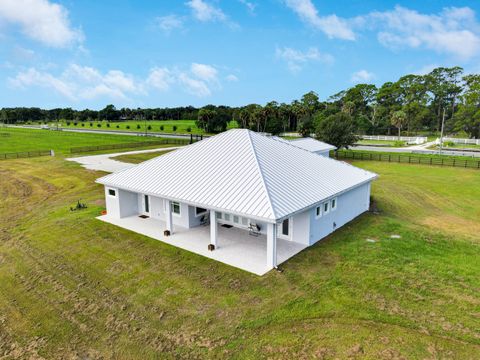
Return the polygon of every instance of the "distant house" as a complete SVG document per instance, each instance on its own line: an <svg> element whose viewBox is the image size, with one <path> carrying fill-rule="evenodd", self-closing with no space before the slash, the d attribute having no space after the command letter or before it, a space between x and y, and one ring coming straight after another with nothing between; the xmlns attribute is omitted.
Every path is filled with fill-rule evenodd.
<svg viewBox="0 0 480 360"><path fill-rule="evenodd" d="M314 140L297 140L290 142L261 135L245 129L234 129L179 149L120 172L102 177L96 181L105 186L107 215L100 217L105 221L138 232L174 245L257 274L263 274L303 249L315 243L369 209L371 181L376 178L376 174L330 158L305 150L318 142Z"/></svg>

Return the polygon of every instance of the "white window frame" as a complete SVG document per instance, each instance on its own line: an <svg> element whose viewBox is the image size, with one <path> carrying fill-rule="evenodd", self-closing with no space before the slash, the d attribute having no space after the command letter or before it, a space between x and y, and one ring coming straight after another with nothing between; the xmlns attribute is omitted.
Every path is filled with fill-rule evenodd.
<svg viewBox="0 0 480 360"><path fill-rule="evenodd" d="M337 198L333 198L330 202L330 211L332 211L332 212L336 210L338 206L338 198L336 197ZM333 206L333 203L335 203L335 206Z"/></svg>
<svg viewBox="0 0 480 360"><path fill-rule="evenodd" d="M175 201L171 201L171 210L173 215L177 216L181 216L181 206L179 202ZM178 206L178 213L174 211L174 204L177 204Z"/></svg>
<svg viewBox="0 0 480 360"><path fill-rule="evenodd" d="M320 205L315 208L315 218L318 219L322 217L322 205Z"/></svg>
<svg viewBox="0 0 480 360"><path fill-rule="evenodd" d="M107 188L107 195L110 197L116 198L117 196L117 190L113 188ZM110 194L110 191L113 191L114 193L114 195Z"/></svg>
<svg viewBox="0 0 480 360"><path fill-rule="evenodd" d="M326 215L327 214L330 212L330 202L328 201L322 204L322 213ZM326 210L325 208L326 205Z"/></svg>

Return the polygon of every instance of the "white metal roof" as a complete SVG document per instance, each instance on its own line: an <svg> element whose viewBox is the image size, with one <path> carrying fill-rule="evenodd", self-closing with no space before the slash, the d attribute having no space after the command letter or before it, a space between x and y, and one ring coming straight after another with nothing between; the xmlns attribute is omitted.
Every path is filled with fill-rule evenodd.
<svg viewBox="0 0 480 360"><path fill-rule="evenodd" d="M334 150L337 148L336 147L327 143L314 139L310 137L304 137L306 138L302 138L291 140L290 141L291 143L296 146L312 152L322 152L327 151Z"/></svg>
<svg viewBox="0 0 480 360"><path fill-rule="evenodd" d="M128 169L102 177L96 181L105 185L161 197L211 209L228 212L255 219L270 222L276 222L344 191L374 179L375 174L338 161L309 152L288 143L270 138L245 129L233 129L150 160Z"/></svg>

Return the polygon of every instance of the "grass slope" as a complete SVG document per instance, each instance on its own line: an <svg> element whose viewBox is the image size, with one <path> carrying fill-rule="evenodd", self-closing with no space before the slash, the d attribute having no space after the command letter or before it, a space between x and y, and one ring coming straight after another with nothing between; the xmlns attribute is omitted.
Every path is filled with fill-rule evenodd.
<svg viewBox="0 0 480 360"><path fill-rule="evenodd" d="M153 152L147 153L131 154L121 155L113 157L112 158L112 159L124 162L137 164L153 158L167 153L174 150L165 150L163 151Z"/></svg>
<svg viewBox="0 0 480 360"><path fill-rule="evenodd" d="M284 273L273 272L259 277L99 221L94 218L103 208L103 189L93 180L101 175L55 157L0 162L0 230L0 353L8 358L41 356L47 358L286 358L364 358L368 359L433 358L466 359L477 357L480 351L480 246L478 220L480 205L480 171L368 162L356 164L380 173L380 179L374 184L373 193L380 209L380 215L366 214L284 264ZM67 210L80 198L90 206L79 213ZM399 234L401 239L391 239L392 234Z"/></svg>
<svg viewBox="0 0 480 360"><path fill-rule="evenodd" d="M27 151L40 150L47 150L51 149L55 150L56 154L63 155L70 155L69 151L71 147L87 146L102 145L122 143L129 143L147 141L151 141L155 139L125 135L120 135L98 134L55 131L17 128L0 128L0 132L9 135L0 137L0 153L6 153Z"/></svg>

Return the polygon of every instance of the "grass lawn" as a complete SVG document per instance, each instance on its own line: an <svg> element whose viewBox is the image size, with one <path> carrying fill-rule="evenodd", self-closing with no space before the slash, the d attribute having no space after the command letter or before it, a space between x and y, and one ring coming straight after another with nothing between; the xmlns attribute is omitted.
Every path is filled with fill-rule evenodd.
<svg viewBox="0 0 480 360"><path fill-rule="evenodd" d="M99 121L85 122L78 122L76 126L72 120L68 126L65 121L61 121L61 126L67 128L75 128L95 130L111 130L128 131L145 132L145 126L147 126L148 131L154 132L187 134L189 133L198 134L202 134L205 132L196 126L195 120L162 120L140 121L130 120L132 121L114 122ZM228 125L227 129L239 127L236 121L231 121ZM177 127L176 131L172 130L175 125ZM148 129L149 125L152 129ZM163 126L163 130L159 127Z"/></svg>
<svg viewBox="0 0 480 360"><path fill-rule="evenodd" d="M70 155L69 149L73 147L101 145L124 143L129 143L156 140L149 138L125 135L94 134L44 130L16 128L0 128L0 133L9 134L9 136L0 136L0 153L6 153L28 151L53 149L57 155Z"/></svg>
<svg viewBox="0 0 480 360"><path fill-rule="evenodd" d="M355 358L378 359L424 358L473 359L480 353L480 191L480 171L474 170L375 162L358 162L354 164L378 172L381 178L372 186L380 215L366 214L282 265L284 273L272 272L259 277L94 219L104 207L102 187L93 182L101 173L85 170L58 157L0 161L2 184L0 193L0 354L7 358L159 358L296 358ZM68 210L80 198L89 208L75 213Z"/></svg>
<svg viewBox="0 0 480 360"><path fill-rule="evenodd" d="M480 150L480 145L470 144L455 144L453 145L445 146L442 148L446 150L451 149L475 149ZM440 149L438 145L435 145L429 148L431 148L436 150Z"/></svg>
<svg viewBox="0 0 480 360"><path fill-rule="evenodd" d="M364 145L379 145L395 147L401 147L406 146L406 142L402 142L402 145L398 145L397 142L398 141L382 140L366 140L362 139L358 141L357 140L357 144Z"/></svg>
<svg viewBox="0 0 480 360"><path fill-rule="evenodd" d="M167 153L174 150L166 150L164 151L153 152L147 153L132 154L122 155L112 157L112 159L128 163L132 163L137 164L153 158Z"/></svg>

